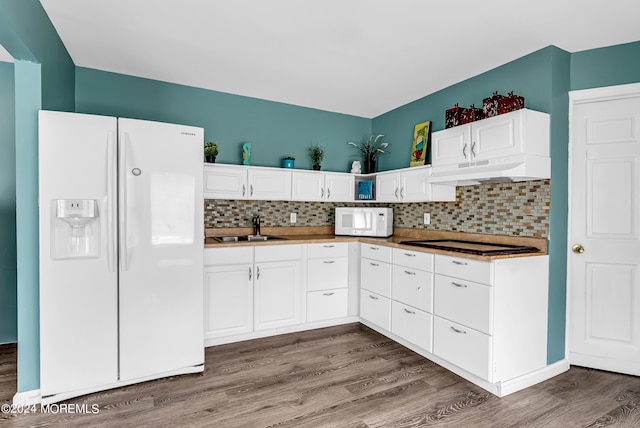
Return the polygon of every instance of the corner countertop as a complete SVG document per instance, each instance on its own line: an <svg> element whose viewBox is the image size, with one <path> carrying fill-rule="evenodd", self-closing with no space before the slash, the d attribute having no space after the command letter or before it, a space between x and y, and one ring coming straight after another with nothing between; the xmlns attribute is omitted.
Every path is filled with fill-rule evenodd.
<svg viewBox="0 0 640 428"><path fill-rule="evenodd" d="M204 248L217 248L247 246L305 244L335 242L360 242L383 245L403 249L488 261L499 259L547 255L547 239L515 236L443 231L436 231L420 229L394 228L394 235L384 238L344 236L333 235L333 228L329 226L321 226L317 227L265 227L262 231L262 235L278 236L286 239L271 241L248 241L220 243L213 237L249 235L253 233L253 228L221 228L205 229ZM538 248L539 252L505 255L484 256L434 249L421 248L399 244L399 242L412 239L456 239L497 244L524 245Z"/></svg>

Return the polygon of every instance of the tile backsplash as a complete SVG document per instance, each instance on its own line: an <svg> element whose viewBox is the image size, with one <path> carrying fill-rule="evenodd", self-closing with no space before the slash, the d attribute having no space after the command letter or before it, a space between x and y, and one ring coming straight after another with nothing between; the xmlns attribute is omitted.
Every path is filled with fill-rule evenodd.
<svg viewBox="0 0 640 428"><path fill-rule="evenodd" d="M263 226L267 227L288 226L319 226L334 225L334 208L340 206L358 206L363 205L389 207L394 208L394 226L398 227L521 236L547 238L549 232L550 180L540 180L514 183L491 183L472 186L457 187L456 202L397 203L392 204L378 203L365 204L320 202L224 200L205 200L205 228L226 227L251 227L254 214L260 214ZM423 213L431 213L431 225L422 225ZM288 223L292 212L297 213L297 224Z"/></svg>

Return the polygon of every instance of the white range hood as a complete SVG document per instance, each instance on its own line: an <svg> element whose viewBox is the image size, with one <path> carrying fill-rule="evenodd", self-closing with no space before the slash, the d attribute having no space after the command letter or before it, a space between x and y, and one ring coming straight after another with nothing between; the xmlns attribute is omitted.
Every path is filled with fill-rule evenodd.
<svg viewBox="0 0 640 428"><path fill-rule="evenodd" d="M433 166L430 182L435 183L455 185L459 186L472 185L489 182L523 181L545 179L550 178L550 157L533 155L518 154L513 156L461 163L451 165Z"/></svg>

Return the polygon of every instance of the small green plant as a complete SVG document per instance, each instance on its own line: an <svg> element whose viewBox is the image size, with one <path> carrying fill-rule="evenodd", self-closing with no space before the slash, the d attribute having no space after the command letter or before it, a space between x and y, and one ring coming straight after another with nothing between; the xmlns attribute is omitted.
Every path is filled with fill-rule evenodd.
<svg viewBox="0 0 640 428"><path fill-rule="evenodd" d="M372 135L367 138L364 138L361 143L350 142L346 143L353 146L359 150L365 160L370 159L375 160L378 155L386 153L386 150L389 145L390 144L382 141L384 134L380 134L376 136Z"/></svg>
<svg viewBox="0 0 640 428"><path fill-rule="evenodd" d="M217 143L208 141L204 143L204 155L207 156L212 156L214 157L218 155L219 151Z"/></svg>
<svg viewBox="0 0 640 428"><path fill-rule="evenodd" d="M282 159L284 160L295 160L295 157L291 156L287 156Z"/></svg>
<svg viewBox="0 0 640 428"><path fill-rule="evenodd" d="M312 161L312 165L315 166L320 166L323 160L324 156L324 149L318 146L314 145L310 147L309 146L308 151Z"/></svg>

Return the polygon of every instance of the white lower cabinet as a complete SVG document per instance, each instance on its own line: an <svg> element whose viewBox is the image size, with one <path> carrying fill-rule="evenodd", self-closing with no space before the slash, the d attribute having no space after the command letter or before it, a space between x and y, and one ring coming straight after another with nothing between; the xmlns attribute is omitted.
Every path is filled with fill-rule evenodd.
<svg viewBox="0 0 640 428"><path fill-rule="evenodd" d="M307 322L312 322L332 319L346 317L348 312L348 288L341 288L339 289L333 289L307 292Z"/></svg>
<svg viewBox="0 0 640 428"><path fill-rule="evenodd" d="M345 317L348 315L349 256L348 243L307 244L307 322L313 322Z"/></svg>
<svg viewBox="0 0 640 428"><path fill-rule="evenodd" d="M429 352L432 352L432 333L433 315L413 307L396 301L392 301L392 309L391 332Z"/></svg>
<svg viewBox="0 0 640 428"><path fill-rule="evenodd" d="M391 318L391 300L388 298L362 288L360 295L360 315L364 320L368 321L385 330L390 332Z"/></svg>
<svg viewBox="0 0 640 428"><path fill-rule="evenodd" d="M260 246L255 248L254 322L255 331L299 324L302 322L302 306L301 245L284 245L280 246Z"/></svg>
<svg viewBox="0 0 640 428"><path fill-rule="evenodd" d="M491 336L442 318L435 316L434 323L434 336L433 353L438 356L463 369L483 379L490 381Z"/></svg>

